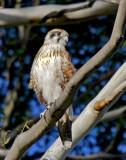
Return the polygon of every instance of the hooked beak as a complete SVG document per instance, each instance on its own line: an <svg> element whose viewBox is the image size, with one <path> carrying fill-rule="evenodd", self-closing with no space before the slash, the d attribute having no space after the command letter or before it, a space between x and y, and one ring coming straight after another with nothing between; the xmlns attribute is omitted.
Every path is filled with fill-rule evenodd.
<svg viewBox="0 0 126 160"><path fill-rule="evenodd" d="M68 36L64 36L63 38L65 42L68 42Z"/></svg>

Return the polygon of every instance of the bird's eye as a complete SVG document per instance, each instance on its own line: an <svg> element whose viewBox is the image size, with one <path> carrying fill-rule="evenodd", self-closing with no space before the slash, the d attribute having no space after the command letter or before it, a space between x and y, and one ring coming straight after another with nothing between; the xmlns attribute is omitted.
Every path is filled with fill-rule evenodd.
<svg viewBox="0 0 126 160"><path fill-rule="evenodd" d="M59 37L60 33L61 32L56 32L56 36L57 34Z"/></svg>

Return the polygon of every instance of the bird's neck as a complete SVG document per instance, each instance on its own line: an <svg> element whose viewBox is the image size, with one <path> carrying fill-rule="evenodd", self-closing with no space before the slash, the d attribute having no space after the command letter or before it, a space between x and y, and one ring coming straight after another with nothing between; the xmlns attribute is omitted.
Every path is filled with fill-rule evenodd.
<svg viewBox="0 0 126 160"><path fill-rule="evenodd" d="M58 50L59 49L65 49L65 46L59 43L53 43L45 45L47 48Z"/></svg>
<svg viewBox="0 0 126 160"><path fill-rule="evenodd" d="M52 54L52 53L57 55L58 54L59 54L64 51L66 51L65 47L62 45L57 43L55 44L42 45L44 46L42 47L44 52L48 55Z"/></svg>

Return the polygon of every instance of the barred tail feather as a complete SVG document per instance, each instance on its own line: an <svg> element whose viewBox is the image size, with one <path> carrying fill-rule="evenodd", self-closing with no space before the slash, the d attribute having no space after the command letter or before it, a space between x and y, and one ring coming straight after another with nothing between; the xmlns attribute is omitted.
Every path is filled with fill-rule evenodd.
<svg viewBox="0 0 126 160"><path fill-rule="evenodd" d="M58 122L58 128L61 140L63 144L65 149L71 148L72 144L72 123L71 119L72 113L72 106L70 106L67 110L65 114L63 116Z"/></svg>

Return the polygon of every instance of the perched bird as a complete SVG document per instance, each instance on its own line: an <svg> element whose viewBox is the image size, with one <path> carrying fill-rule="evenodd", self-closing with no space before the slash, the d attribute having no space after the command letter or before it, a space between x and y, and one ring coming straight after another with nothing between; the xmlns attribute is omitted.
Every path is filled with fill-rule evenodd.
<svg viewBox="0 0 126 160"><path fill-rule="evenodd" d="M40 49L35 57L31 70L29 87L34 89L35 92L41 104L42 102L46 107L50 105L50 103L55 102L55 100L59 98L66 85L70 79L74 74L76 70L73 64L72 64L70 56L65 47L68 41L68 34L65 30L61 29L53 29L47 33L43 46ZM56 124L58 127L59 133L63 144L66 149L71 147L72 141L72 136L71 129L72 123L71 119L72 115L72 106L70 106L62 117Z"/></svg>

